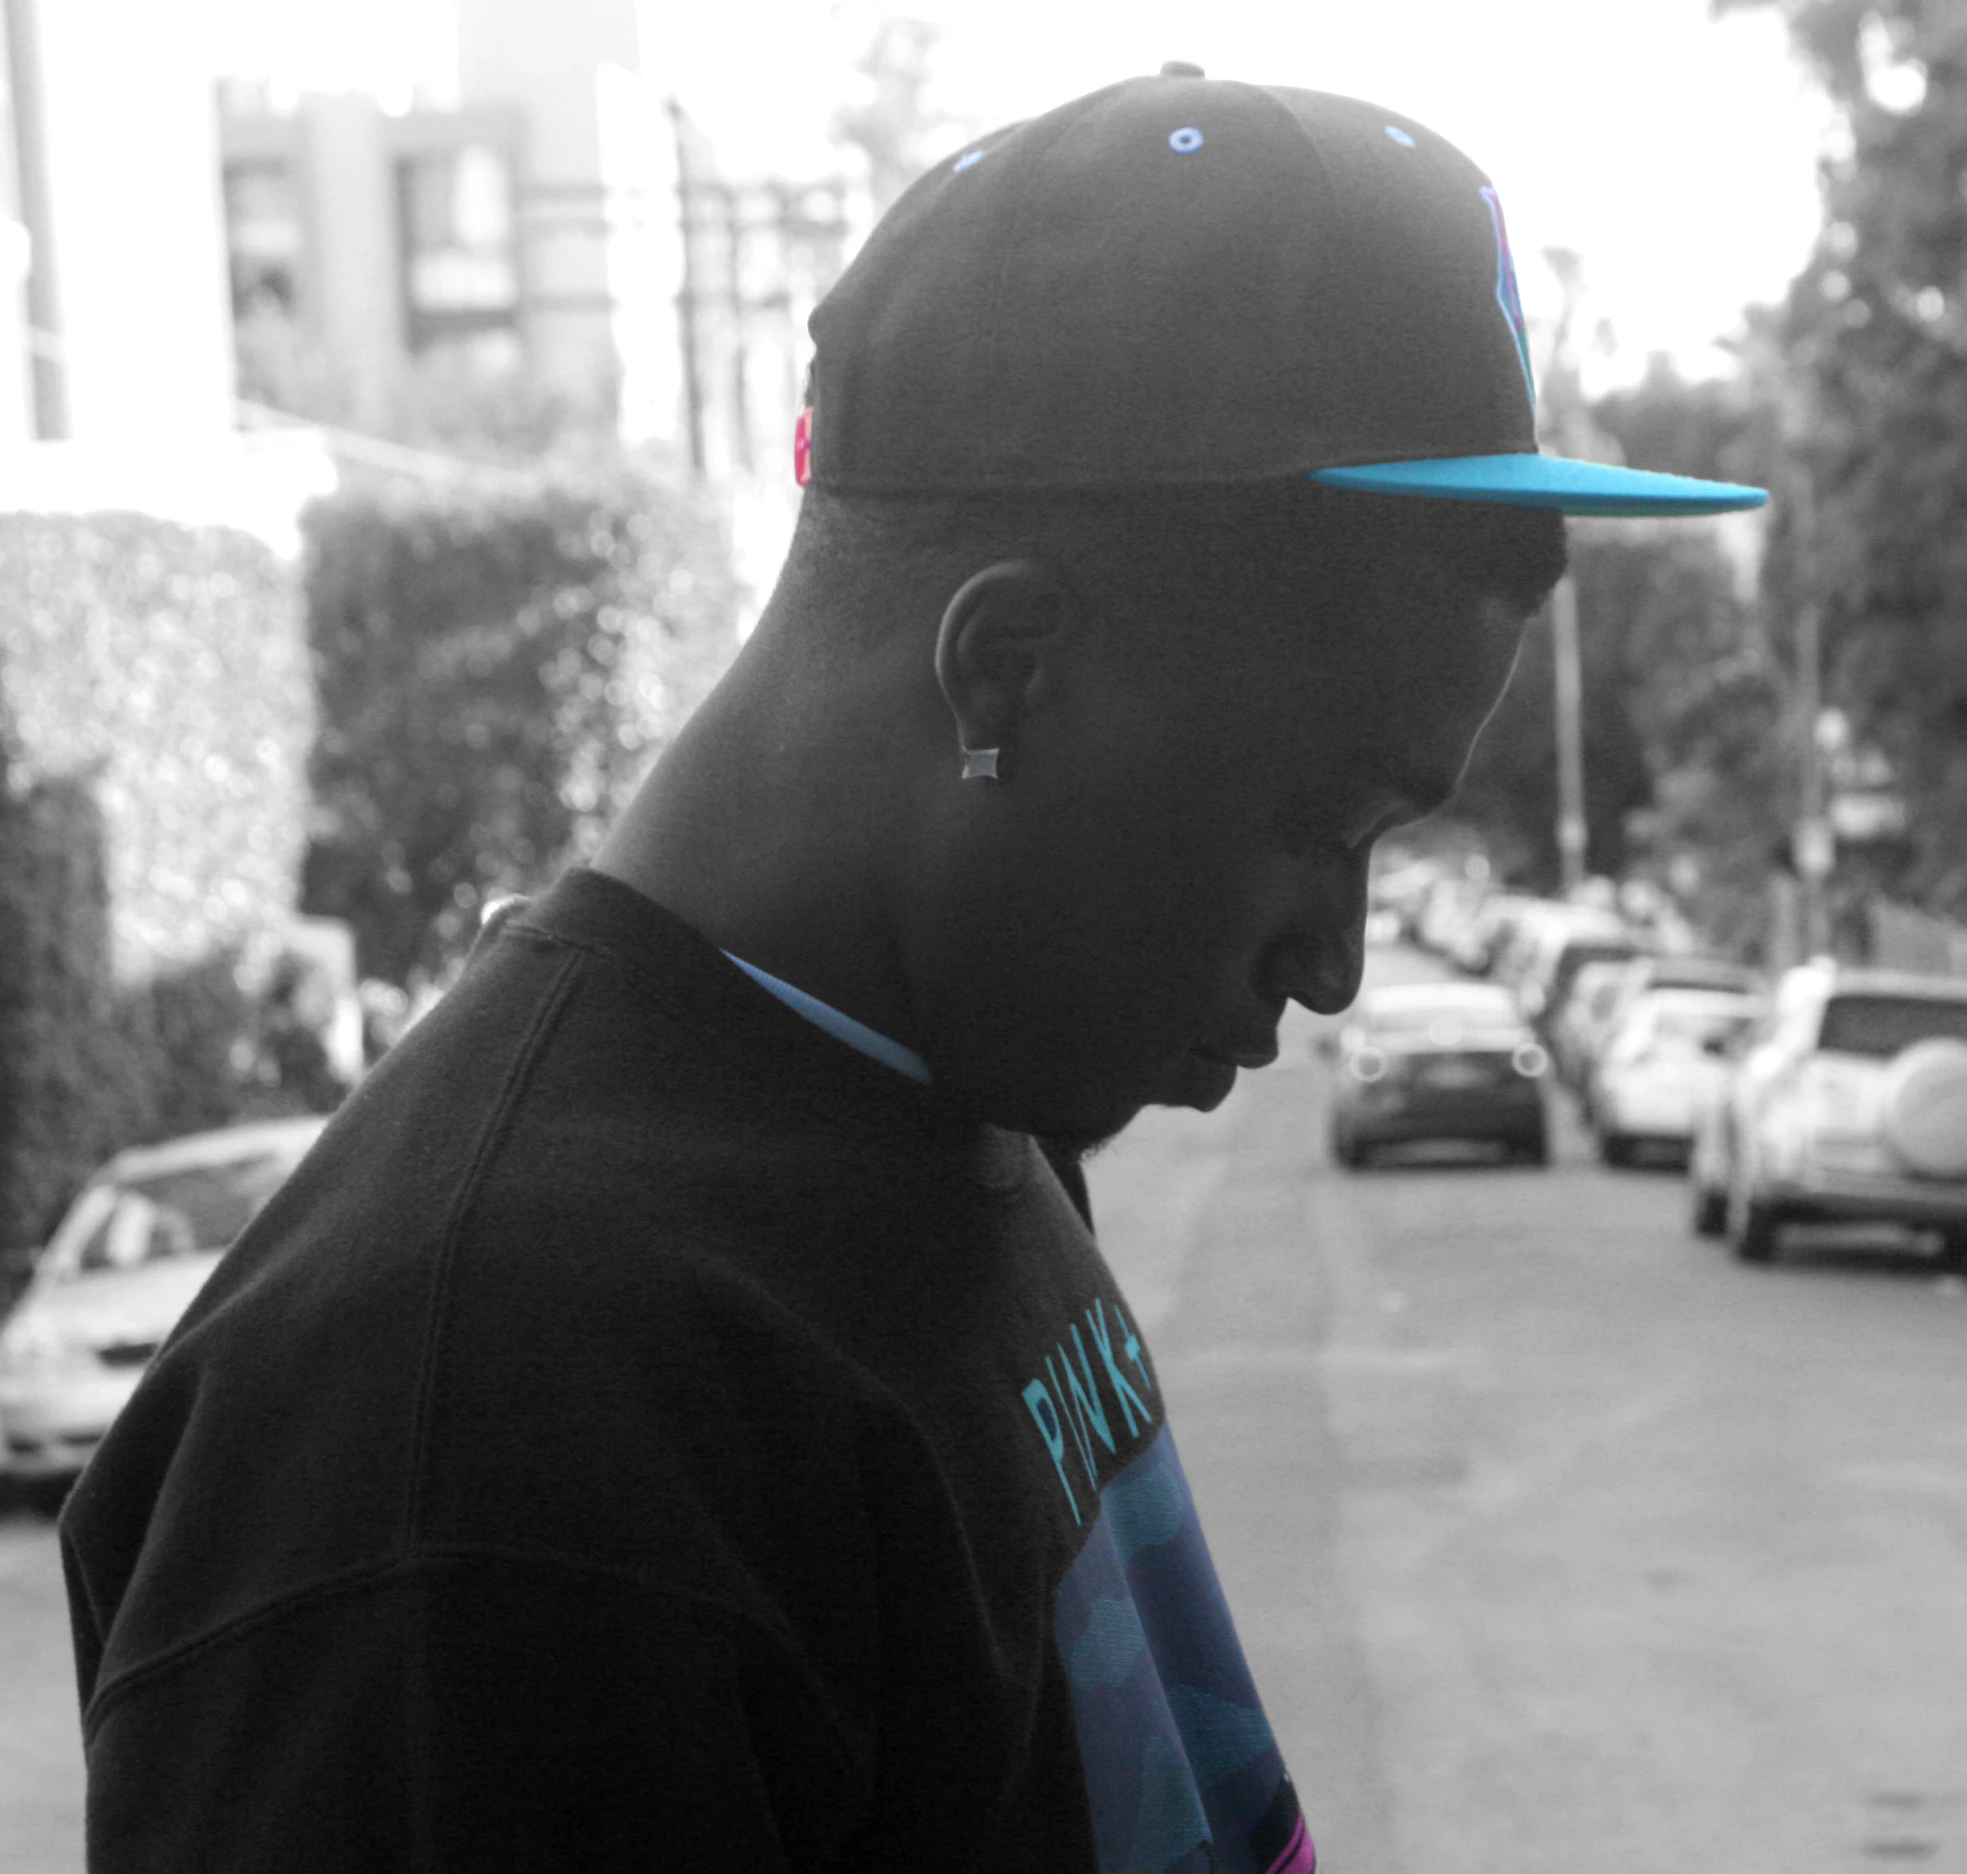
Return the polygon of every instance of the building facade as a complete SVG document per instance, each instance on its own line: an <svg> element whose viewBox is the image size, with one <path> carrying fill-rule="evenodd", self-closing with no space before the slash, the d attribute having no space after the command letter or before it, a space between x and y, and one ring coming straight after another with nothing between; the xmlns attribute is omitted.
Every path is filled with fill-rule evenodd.
<svg viewBox="0 0 1967 1874"><path fill-rule="evenodd" d="M487 440L515 448L569 426L667 450L726 498L749 583L768 586L797 505L790 467L812 306L838 274L865 210L843 180L733 183L669 91L638 0L457 0L456 94L398 111L359 93L276 95L269 85L221 80L200 0L161 10L140 0L5 0L5 146L0 165L0 507L125 505L185 518L230 518L291 546L293 512L351 459L416 472L417 454Z"/></svg>

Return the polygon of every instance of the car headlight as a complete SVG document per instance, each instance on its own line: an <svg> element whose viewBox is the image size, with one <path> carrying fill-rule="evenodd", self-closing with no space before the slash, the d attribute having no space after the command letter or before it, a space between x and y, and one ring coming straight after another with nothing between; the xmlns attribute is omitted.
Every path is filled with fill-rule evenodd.
<svg viewBox="0 0 1967 1874"><path fill-rule="evenodd" d="M19 1316L0 1331L0 1368L21 1371L52 1367L71 1363L88 1351L52 1321L37 1313L30 1312Z"/></svg>

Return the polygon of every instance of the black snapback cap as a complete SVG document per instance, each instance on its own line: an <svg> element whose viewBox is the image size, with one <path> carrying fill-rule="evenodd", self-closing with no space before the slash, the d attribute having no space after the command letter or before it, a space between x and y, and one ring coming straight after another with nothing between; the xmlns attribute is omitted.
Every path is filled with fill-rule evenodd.
<svg viewBox="0 0 1967 1874"><path fill-rule="evenodd" d="M925 173L895 203L809 321L815 352L795 449L799 482L838 492L905 494L1226 483L1302 475L1341 488L1606 515L1700 514L1762 505L1763 490L1539 455L1529 348L1502 207L1488 178L1453 146L1413 120L1350 97L1207 78L1193 65L1171 64L992 133Z"/></svg>

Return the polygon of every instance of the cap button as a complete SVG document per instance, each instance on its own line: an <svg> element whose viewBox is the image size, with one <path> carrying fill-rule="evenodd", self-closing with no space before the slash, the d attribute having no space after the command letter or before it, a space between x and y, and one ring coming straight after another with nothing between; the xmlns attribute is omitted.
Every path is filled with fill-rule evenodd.
<svg viewBox="0 0 1967 1874"><path fill-rule="evenodd" d="M1203 78L1207 75L1202 67L1194 63L1183 61L1169 61L1162 65L1159 76Z"/></svg>

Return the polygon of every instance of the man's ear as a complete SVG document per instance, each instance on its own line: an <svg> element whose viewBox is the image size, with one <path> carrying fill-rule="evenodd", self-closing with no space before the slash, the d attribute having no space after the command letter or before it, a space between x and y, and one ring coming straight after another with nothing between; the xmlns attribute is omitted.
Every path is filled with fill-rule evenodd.
<svg viewBox="0 0 1967 1874"><path fill-rule="evenodd" d="M950 599L942 618L935 651L935 673L964 749L1002 748L1015 742L1019 725L1044 699L1050 669L1062 638L1078 617L1078 602L1062 578L1050 568L1032 559L995 562L969 578Z"/></svg>

